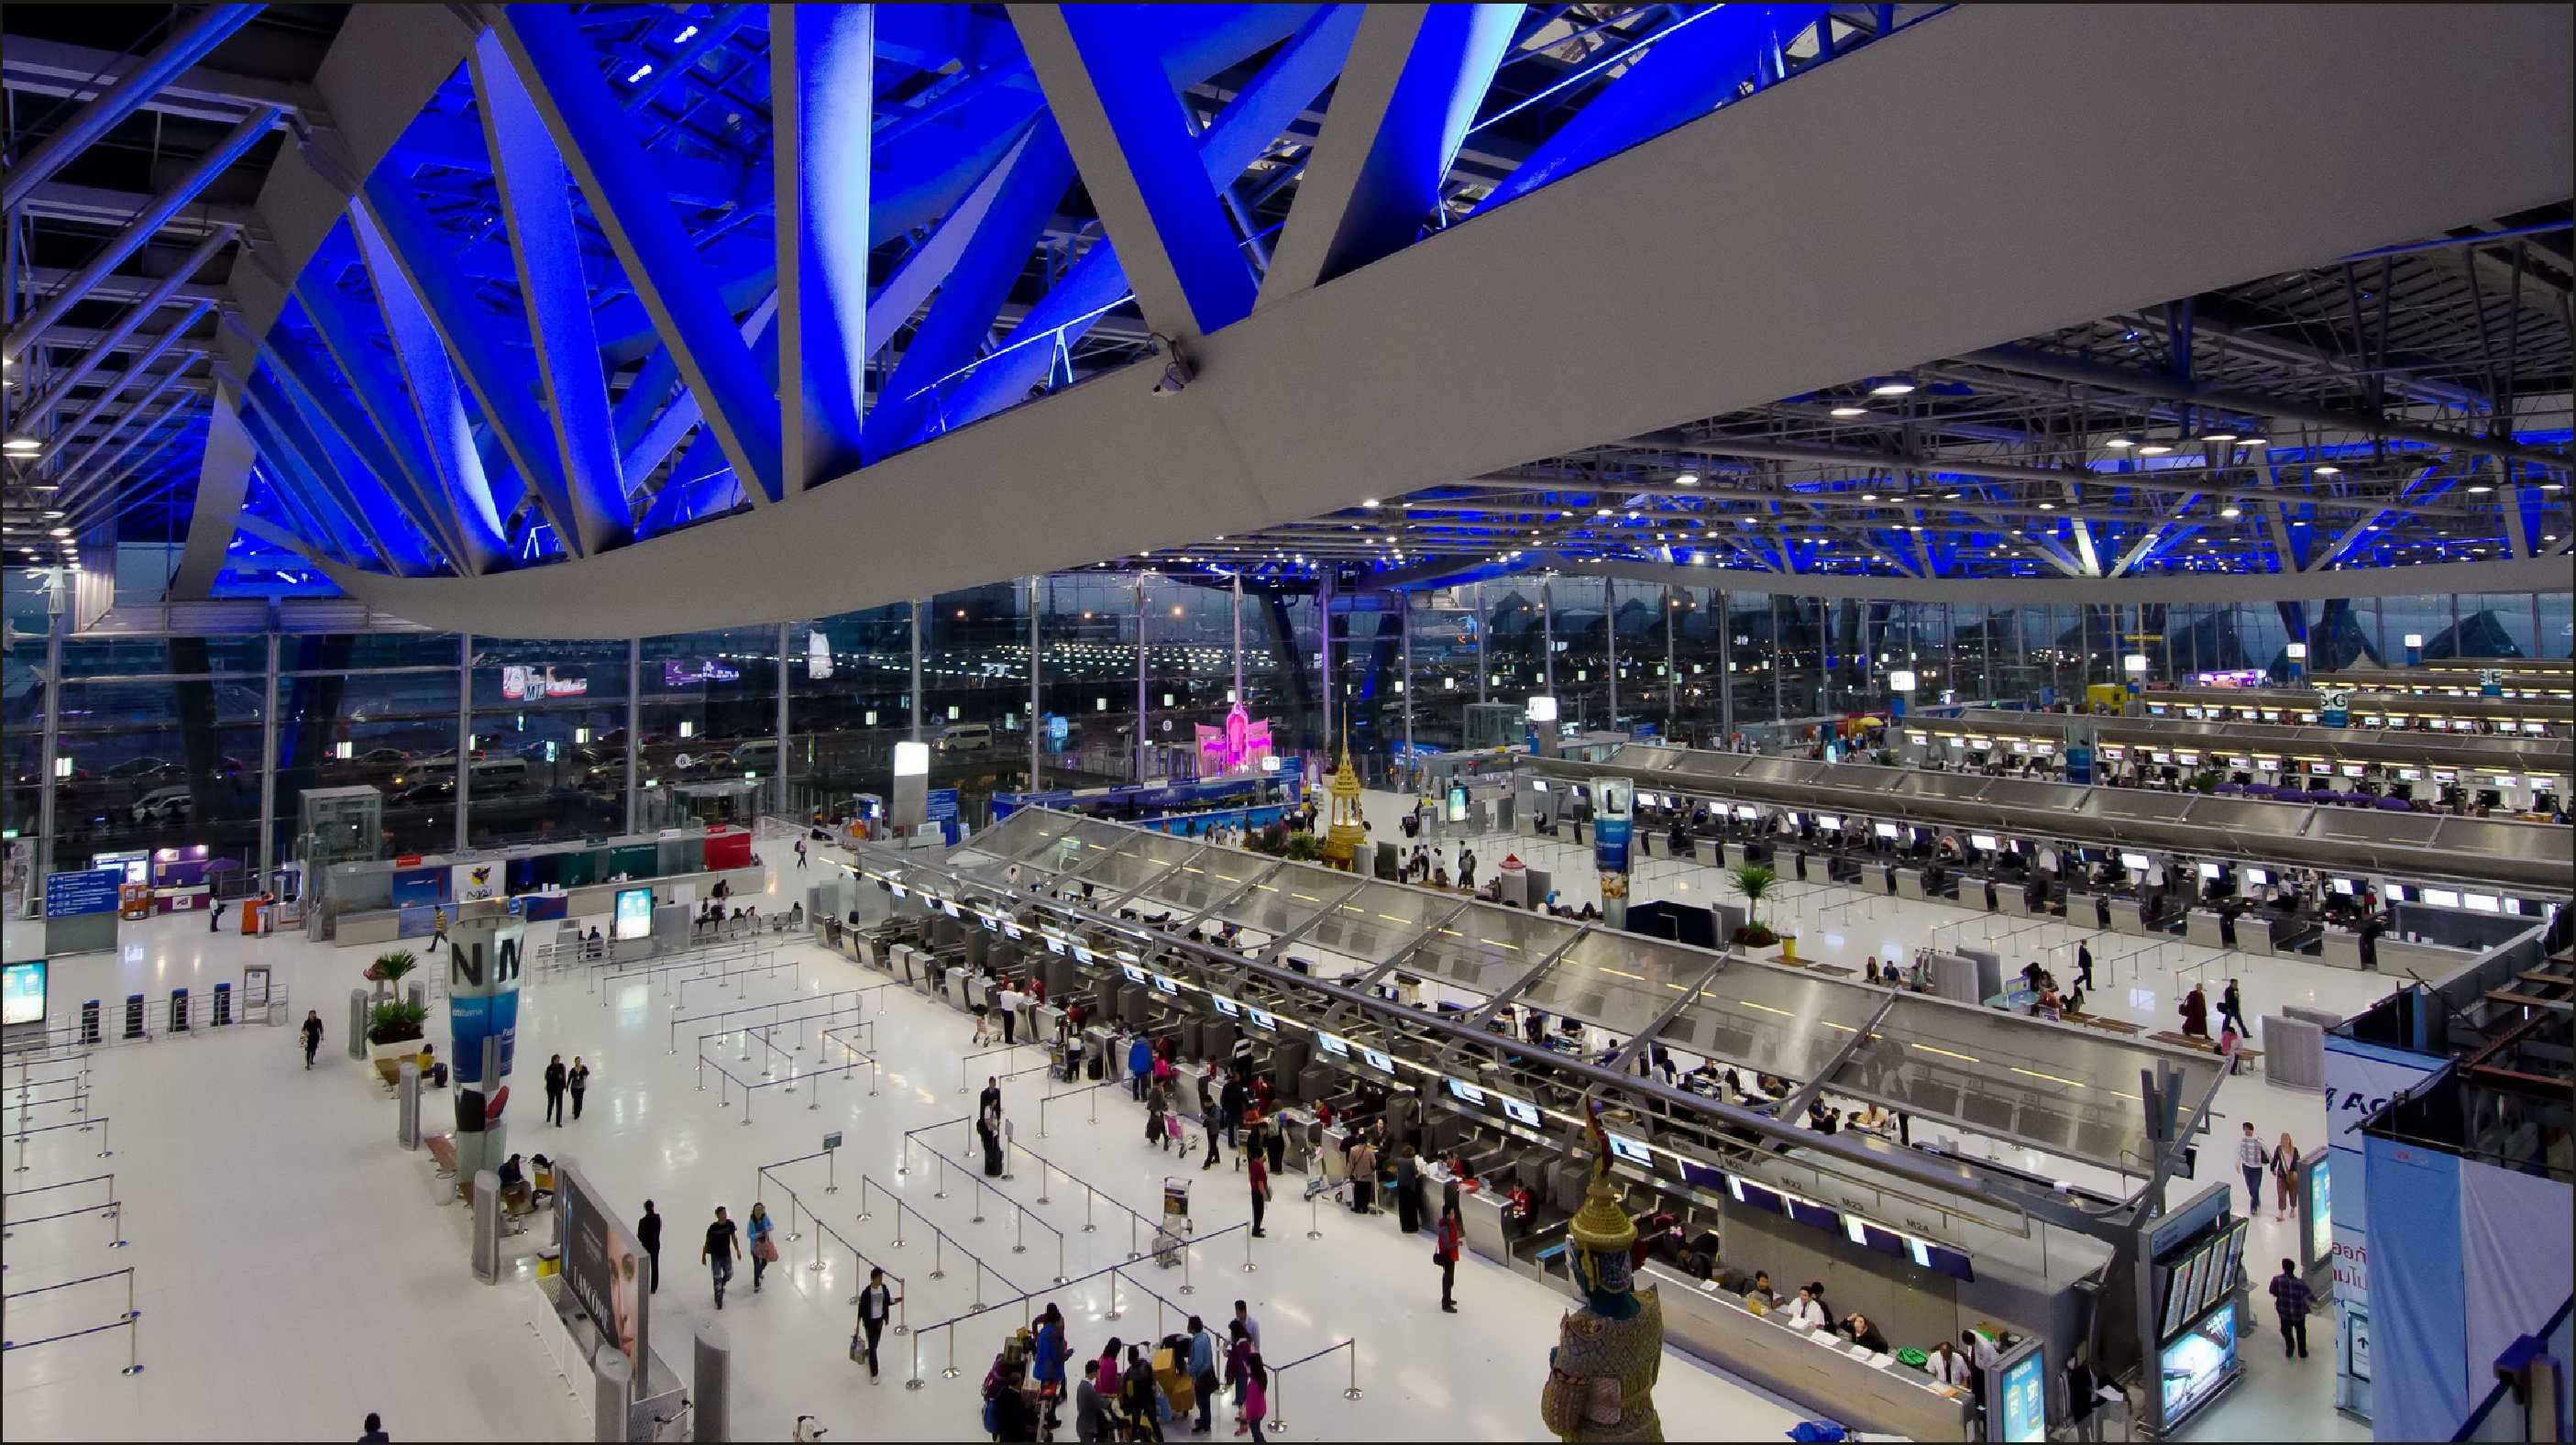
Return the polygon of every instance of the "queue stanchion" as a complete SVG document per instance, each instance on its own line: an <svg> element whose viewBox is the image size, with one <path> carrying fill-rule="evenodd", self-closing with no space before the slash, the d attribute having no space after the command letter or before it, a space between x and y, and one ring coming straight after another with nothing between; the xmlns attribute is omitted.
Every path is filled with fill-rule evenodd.
<svg viewBox="0 0 2576 1445"><path fill-rule="evenodd" d="M836 1171L837 1150L825 1150L827 1162L827 1186L825 1192L828 1195L837 1194Z"/></svg>
<svg viewBox="0 0 2576 1445"><path fill-rule="evenodd" d="M1015 1225L1015 1240L1011 1251L1016 1254L1025 1253L1025 1245L1024 1238L1027 1215L1025 1207L1018 1207L1018 1213Z"/></svg>
<svg viewBox="0 0 2576 1445"><path fill-rule="evenodd" d="M979 1179L975 1181L976 1193L974 1211L970 1216L970 1223L981 1224L985 1218L983 1211L986 1188Z"/></svg>
<svg viewBox="0 0 2576 1445"><path fill-rule="evenodd" d="M1121 1279L1119 1268L1114 1265L1109 1271L1109 1296L1108 1307L1103 1316L1104 1320L1114 1321L1122 1317L1123 1312L1119 1306L1118 1285Z"/></svg>
<svg viewBox="0 0 2576 1445"><path fill-rule="evenodd" d="M938 1187L933 1194L933 1199L945 1199L947 1195L945 1184L947 1162L944 1155L933 1152L938 1164L939 1181Z"/></svg>
<svg viewBox="0 0 2576 1445"><path fill-rule="evenodd" d="M800 1208L796 1197L791 1190L789 1194L791 1210L791 1230L785 1237L786 1241L792 1243L802 1238L801 1228L799 1224Z"/></svg>
<svg viewBox="0 0 2576 1445"><path fill-rule="evenodd" d="M873 1217L869 1205L869 1191L871 1180L863 1172L859 1188L860 1198L860 1208L856 1216L856 1220L863 1223L868 1221Z"/></svg>
<svg viewBox="0 0 2576 1445"><path fill-rule="evenodd" d="M825 1232L819 1218L817 1222L815 1260L808 1266L809 1272L818 1273L824 1269L823 1248Z"/></svg>
<svg viewBox="0 0 2576 1445"><path fill-rule="evenodd" d="M941 1371L942 1378L955 1380L961 1372L955 1362L955 1339L954 1324L948 1327L948 1361Z"/></svg>
<svg viewBox="0 0 2576 1445"><path fill-rule="evenodd" d="M1321 1240L1324 1236L1319 1226L1318 1203L1322 1191L1310 1191L1307 1196L1310 1209L1310 1227L1305 1236L1310 1240Z"/></svg>
<svg viewBox="0 0 2576 1445"><path fill-rule="evenodd" d="M814 1081L814 1086L810 1091L809 1103L808 1107L810 1111L818 1110L821 1101L822 1087L822 1079L828 1075L813 1075ZM792 1093L794 1087L792 1082L789 1087Z"/></svg>
<svg viewBox="0 0 2576 1445"><path fill-rule="evenodd" d="M1257 1267L1252 1258L1252 1234L1247 1226L1244 1235L1244 1260L1240 1269L1240 1273L1249 1274L1257 1272Z"/></svg>
<svg viewBox="0 0 2576 1445"><path fill-rule="evenodd" d="M744 1085L745 1091L744 1111L741 1121L742 1126L748 1127L751 1123L752 1086L747 1083Z"/></svg>
<svg viewBox="0 0 2576 1445"><path fill-rule="evenodd" d="M980 1257L971 1256L975 1263L975 1287L972 1307L978 1310L986 1308L986 1303L983 1298L984 1267ZM953 1341L953 1327L950 1335Z"/></svg>
<svg viewBox="0 0 2576 1445"><path fill-rule="evenodd" d="M1096 1198L1096 1191L1085 1181L1084 1186L1086 1194L1086 1221L1081 1231L1086 1234L1096 1232L1096 1225L1093 1220L1093 1205Z"/></svg>
<svg viewBox="0 0 2576 1445"><path fill-rule="evenodd" d="M898 1249L905 1247L905 1241L903 1231L907 1206L899 1197L897 1203L897 1221L891 1247Z"/></svg>
<svg viewBox="0 0 2576 1445"><path fill-rule="evenodd" d="M1184 1296L1195 1294L1195 1285L1191 1278L1191 1247L1186 1243L1181 1243L1177 1247L1180 1254L1184 1275L1183 1281L1177 1291Z"/></svg>
<svg viewBox="0 0 2576 1445"><path fill-rule="evenodd" d="M1346 1400L1355 1402L1364 1398L1364 1393L1357 1383L1356 1372L1357 1351L1355 1338L1345 1342L1349 1349L1349 1382L1343 1396Z"/></svg>
<svg viewBox="0 0 2576 1445"><path fill-rule="evenodd" d="M140 1310L135 1306L133 1270L129 1267L125 1270L128 1299L126 1318L129 1340L129 1365L119 1373L129 1376L141 1373L144 1368L139 1360L139 1328Z"/></svg>
<svg viewBox="0 0 2576 1445"><path fill-rule="evenodd" d="M1062 1233L1058 1232L1056 1236L1058 1240L1058 1268L1050 1283L1060 1286L1066 1282L1065 1239Z"/></svg>
<svg viewBox="0 0 2576 1445"><path fill-rule="evenodd" d="M1051 1166L1041 1157L1041 1185L1035 1201L1042 1206L1052 1203L1047 1192Z"/></svg>

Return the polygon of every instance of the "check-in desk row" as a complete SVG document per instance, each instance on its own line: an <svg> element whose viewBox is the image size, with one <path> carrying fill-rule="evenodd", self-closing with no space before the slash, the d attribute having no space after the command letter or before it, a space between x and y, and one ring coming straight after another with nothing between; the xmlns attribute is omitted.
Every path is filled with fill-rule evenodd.
<svg viewBox="0 0 2576 1445"><path fill-rule="evenodd" d="M1728 1372L1750 1380L1851 1428L1923 1441L1967 1441L1977 1439L1975 1404L1966 1389L1938 1385L1927 1373L1882 1355L1865 1356L1830 1331L1806 1332L1787 1325L1785 1310L1757 1316L1737 1297L1651 1259L1639 1271L1639 1284L1658 1288L1668 1340Z"/></svg>

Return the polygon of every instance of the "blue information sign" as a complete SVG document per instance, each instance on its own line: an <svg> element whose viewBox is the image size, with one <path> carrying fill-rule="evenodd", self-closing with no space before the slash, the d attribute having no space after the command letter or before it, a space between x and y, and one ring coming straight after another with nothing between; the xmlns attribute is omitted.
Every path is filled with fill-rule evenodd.
<svg viewBox="0 0 2576 1445"><path fill-rule="evenodd" d="M957 821L959 816L959 790L954 788L928 790L925 800L925 822L936 823Z"/></svg>
<svg viewBox="0 0 2576 1445"><path fill-rule="evenodd" d="M119 888L126 878L122 866L96 869L56 872L46 878L45 913L48 918L111 912L117 910Z"/></svg>

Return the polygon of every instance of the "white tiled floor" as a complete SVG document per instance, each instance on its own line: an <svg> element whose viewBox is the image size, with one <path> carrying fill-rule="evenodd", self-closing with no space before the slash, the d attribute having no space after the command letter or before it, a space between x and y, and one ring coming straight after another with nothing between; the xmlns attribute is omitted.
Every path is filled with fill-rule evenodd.
<svg viewBox="0 0 2576 1445"><path fill-rule="evenodd" d="M291 1028L246 1028L97 1052L93 1112L112 1117L113 1160L77 1130L32 1137L16 1188L115 1168L129 1248L110 1252L95 1220L30 1225L8 1245L11 1291L131 1264L140 1287L142 1376L120 1377L127 1337L116 1330L10 1356L3 1397L10 1439L349 1438L366 1410L382 1411L395 1438L588 1439L587 1397L569 1393L528 1322L540 1303L525 1279L479 1286L466 1268L466 1211L433 1203L430 1160L393 1144L393 1108L341 1046L347 995L371 951L215 935L183 917L127 926L122 954L61 961L53 989L68 1001L237 978L245 960L271 962L301 1010L319 1006L330 1030L321 1066L305 1073ZM761 1090L752 1113L698 1088L694 1046L667 1052L672 1004L646 983L591 996L576 977L531 985L522 1012L523 1088L510 1113L512 1148L573 1159L629 1210L651 1196L669 1220L654 1338L685 1371L688 1329L720 1320L736 1360L735 1437L782 1439L795 1414L816 1414L844 1440L978 1437L977 1384L1016 1308L956 1329L957 1381L941 1379L947 1336L925 1343L926 1389L902 1389L912 1341L887 1338L888 1382L873 1389L845 1357L859 1270L836 1246L814 1273L810 1225L756 1298L742 1274L718 1316L691 1247L713 1205L748 1211L758 1164L812 1152L826 1128L846 1131L835 1196L824 1196L820 1160L779 1171L854 1244L909 1280L908 1317L918 1327L961 1313L976 1296L972 1266L951 1253L945 1280L928 1280L930 1243L916 1219L901 1250L884 1200L860 1223L858 1175L880 1180L1015 1284L1042 1288L1057 1266L1049 1224L1064 1231L1068 1275L1126 1263L1127 1231L1105 1201L1085 1236L1083 1191L1056 1178L1042 1207L1026 1162L1000 1192L1029 1208L1028 1253L1013 1254L1013 1209L989 1204L981 1226L964 1176L938 1201L935 1171L895 1175L901 1131L960 1117L959 1059L971 1049L968 1018L900 990L878 994L883 1093L868 1098L863 1079ZM1245 1276L1240 1233L1199 1252L1183 1297L1180 1273L1140 1263L1119 1322L1105 1321L1106 1279L1064 1292L1077 1349L1156 1330L1149 1290L1216 1319L1249 1298L1276 1363L1355 1337L1361 1402L1344 1401L1345 1354L1290 1371L1273 1398L1299 1437L1529 1439L1561 1296L1475 1261L1460 1271L1461 1315L1441 1316L1426 1242L1398 1238L1390 1220L1322 1210L1323 1241L1306 1240L1307 1206L1282 1200ZM1019 1138L1119 1202L1155 1213L1169 1160L1143 1145L1137 1108L1117 1092L1052 1108L1040 1139L1035 1074L1006 1088ZM1670 1352L1657 1396L1672 1438L1779 1438L1797 1414ZM8 1311L7 1332L18 1339L106 1321L123 1308L121 1292L83 1286ZM551 1052L582 1053L597 1071L583 1121L544 1127L532 1069ZM800 945L805 968L745 985L745 1002L812 996L877 980ZM1248 1220L1240 1174L1186 1169L1201 1231ZM691 1012L737 1005L704 988L689 991ZM954 1128L930 1139L955 1158L969 1151ZM988 1278L987 1302L1012 1293Z"/></svg>

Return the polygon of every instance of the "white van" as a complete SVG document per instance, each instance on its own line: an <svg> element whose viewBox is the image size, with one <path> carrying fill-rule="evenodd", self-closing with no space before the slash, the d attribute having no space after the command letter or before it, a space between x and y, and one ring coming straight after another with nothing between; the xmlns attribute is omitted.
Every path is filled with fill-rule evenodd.
<svg viewBox="0 0 2576 1445"><path fill-rule="evenodd" d="M777 770L779 754L777 738L750 740L734 748L730 754L731 760L737 770L759 772L765 775L772 774Z"/></svg>
<svg viewBox="0 0 2576 1445"><path fill-rule="evenodd" d="M186 822L193 812L193 797L191 787L183 784L157 788L141 796L131 808L131 820L137 825L146 825L158 822Z"/></svg>
<svg viewBox="0 0 2576 1445"><path fill-rule="evenodd" d="M941 752L988 751L993 746L993 729L988 723L951 723L942 728L934 746Z"/></svg>

